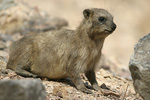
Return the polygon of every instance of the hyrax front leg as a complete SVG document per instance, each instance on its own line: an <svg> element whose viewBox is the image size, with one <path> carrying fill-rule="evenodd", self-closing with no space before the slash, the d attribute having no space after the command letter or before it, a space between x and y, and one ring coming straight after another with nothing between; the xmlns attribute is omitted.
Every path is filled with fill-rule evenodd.
<svg viewBox="0 0 150 100"><path fill-rule="evenodd" d="M83 92L90 94L92 94L92 91L86 88L83 81L82 80L80 76L81 75L76 75L78 76L72 76L72 80L74 83L77 89Z"/></svg>
<svg viewBox="0 0 150 100"><path fill-rule="evenodd" d="M100 90L100 88L96 80L96 76L94 71L92 70L90 70L85 73L85 74L92 86L95 90Z"/></svg>

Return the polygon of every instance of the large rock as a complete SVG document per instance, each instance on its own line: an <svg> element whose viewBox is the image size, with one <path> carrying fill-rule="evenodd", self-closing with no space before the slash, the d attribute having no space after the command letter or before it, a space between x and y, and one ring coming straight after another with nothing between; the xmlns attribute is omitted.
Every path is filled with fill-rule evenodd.
<svg viewBox="0 0 150 100"><path fill-rule="evenodd" d="M134 51L134 53L131 57L129 65L129 68L131 72L131 75L133 79L133 84L136 92L137 92L146 100L150 100L150 32L149 34L141 38L135 46Z"/></svg>
<svg viewBox="0 0 150 100"><path fill-rule="evenodd" d="M38 79L25 79L21 80L1 80L0 83L0 100L45 100L46 98L46 94L45 89L40 80Z"/></svg>
<svg viewBox="0 0 150 100"><path fill-rule="evenodd" d="M61 18L50 16L44 12L40 10L36 7L34 7L34 8L30 6L22 0L0 0L0 33L11 34L18 33L22 33L22 34L38 32L44 31L48 31L54 29L60 29L62 27L67 25L68 24L67 21Z"/></svg>

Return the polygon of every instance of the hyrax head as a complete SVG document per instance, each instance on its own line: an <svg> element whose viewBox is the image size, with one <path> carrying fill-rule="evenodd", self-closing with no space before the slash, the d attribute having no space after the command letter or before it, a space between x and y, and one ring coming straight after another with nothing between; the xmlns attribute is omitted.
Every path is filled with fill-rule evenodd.
<svg viewBox="0 0 150 100"><path fill-rule="evenodd" d="M93 8L91 9L85 9L83 12L83 14L85 18L85 22L86 22L90 25L87 27L91 30L87 30L90 31L90 34L89 34L91 38L96 39L98 39L102 37L106 37L110 34L116 29L116 25L113 21L113 18L111 14L107 11L103 9Z"/></svg>

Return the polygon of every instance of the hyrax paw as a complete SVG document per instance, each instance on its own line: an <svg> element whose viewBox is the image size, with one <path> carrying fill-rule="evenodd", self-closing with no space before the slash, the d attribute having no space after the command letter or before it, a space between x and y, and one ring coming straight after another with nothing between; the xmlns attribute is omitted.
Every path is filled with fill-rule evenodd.
<svg viewBox="0 0 150 100"><path fill-rule="evenodd" d="M93 85L93 89L97 91L101 89L100 86L96 85Z"/></svg>
<svg viewBox="0 0 150 100"><path fill-rule="evenodd" d="M93 92L90 90L86 88L80 88L82 89L78 89L81 91L88 94L92 94Z"/></svg>
<svg viewBox="0 0 150 100"><path fill-rule="evenodd" d="M27 77L36 78L40 77L38 75L28 74L24 75L24 77Z"/></svg>

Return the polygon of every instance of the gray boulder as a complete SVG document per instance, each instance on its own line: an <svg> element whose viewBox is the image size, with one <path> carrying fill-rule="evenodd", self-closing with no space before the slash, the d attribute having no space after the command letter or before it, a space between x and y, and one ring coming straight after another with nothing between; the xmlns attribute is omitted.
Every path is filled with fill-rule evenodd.
<svg viewBox="0 0 150 100"><path fill-rule="evenodd" d="M150 33L140 39L137 44L136 44L134 49L134 53L131 57L129 64L129 68L131 72L131 75L133 79L133 84L136 92L140 94L144 99L145 100L150 100Z"/></svg>
<svg viewBox="0 0 150 100"><path fill-rule="evenodd" d="M44 87L39 79L23 79L21 80L1 80L0 83L0 100L45 100L46 96L45 88Z"/></svg>

